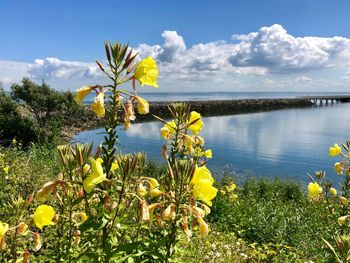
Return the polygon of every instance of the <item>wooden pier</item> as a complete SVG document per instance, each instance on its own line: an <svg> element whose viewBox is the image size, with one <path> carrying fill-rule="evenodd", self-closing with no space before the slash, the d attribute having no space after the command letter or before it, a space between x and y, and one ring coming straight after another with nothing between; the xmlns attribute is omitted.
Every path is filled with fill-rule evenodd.
<svg viewBox="0 0 350 263"><path fill-rule="evenodd" d="M350 96L348 95L328 95L324 96L301 96L296 98L301 99L312 101L311 102L314 104L318 104L339 103L350 102Z"/></svg>

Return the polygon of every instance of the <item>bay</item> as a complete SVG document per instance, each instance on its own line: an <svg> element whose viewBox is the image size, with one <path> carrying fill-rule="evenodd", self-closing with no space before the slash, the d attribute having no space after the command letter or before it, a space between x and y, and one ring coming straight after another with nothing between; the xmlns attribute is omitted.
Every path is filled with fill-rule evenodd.
<svg viewBox="0 0 350 263"><path fill-rule="evenodd" d="M253 176L285 178L305 182L309 181L307 173L313 174L316 170L324 170L327 174L327 178L332 180L336 185L341 178L333 172L333 165L339 158L328 156L328 149L335 143L341 144L350 138L350 103L316 107L288 109L275 111L203 118L205 124L200 134L205 139L206 147L213 149L213 157L207 165L219 176L225 171L233 176L237 176L241 179ZM121 127L118 131L121 145L118 147L124 152L145 152L149 158L164 163L160 153L164 140L159 137L159 130L162 124L155 122L133 124L126 132ZM103 129L97 129L80 132L74 137L73 142L100 144L103 139Z"/></svg>

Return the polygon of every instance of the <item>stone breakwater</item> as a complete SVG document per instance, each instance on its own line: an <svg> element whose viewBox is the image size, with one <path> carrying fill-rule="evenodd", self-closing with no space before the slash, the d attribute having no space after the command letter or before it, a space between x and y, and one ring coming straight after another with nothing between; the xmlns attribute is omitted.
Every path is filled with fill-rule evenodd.
<svg viewBox="0 0 350 263"><path fill-rule="evenodd" d="M219 100L197 101L186 101L181 103L186 103L191 105L191 110L199 112L204 116L216 116L237 114L244 113L251 113L256 112L269 111L286 108L309 107L313 106L313 104L310 100L306 99L300 99L296 98L294 99L250 99L228 100ZM150 114L146 115L138 115L138 120L142 120L153 119L152 114L165 118L170 117L167 105L175 102L150 102Z"/></svg>

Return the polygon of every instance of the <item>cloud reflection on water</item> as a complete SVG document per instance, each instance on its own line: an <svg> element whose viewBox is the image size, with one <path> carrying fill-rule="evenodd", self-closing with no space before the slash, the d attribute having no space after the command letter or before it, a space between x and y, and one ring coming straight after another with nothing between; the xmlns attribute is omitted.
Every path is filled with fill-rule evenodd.
<svg viewBox="0 0 350 263"><path fill-rule="evenodd" d="M302 109L291 109L260 113L210 117L204 118L205 125L201 133L205 139L207 147L213 149L214 157L210 164L213 169L221 169L228 164L236 171L240 173L252 173L267 176L285 176L307 180L306 173L312 173L317 170L325 170L333 176L332 165L335 159L328 156L328 147L335 142L341 143L350 138L350 123L349 118L350 114L350 104L340 104L333 106ZM120 140L125 145L125 150L130 152L141 151L147 152L150 157L161 161L160 150L164 141L159 137L159 129L163 124L155 122L135 124L129 130L120 132ZM103 135L92 135L97 130L82 132L76 136L76 141L87 141L93 138L97 143L103 139Z"/></svg>

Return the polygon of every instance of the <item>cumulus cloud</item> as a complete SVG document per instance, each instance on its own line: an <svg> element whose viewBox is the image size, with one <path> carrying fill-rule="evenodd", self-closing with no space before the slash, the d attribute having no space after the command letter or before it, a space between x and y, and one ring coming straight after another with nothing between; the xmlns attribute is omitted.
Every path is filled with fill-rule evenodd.
<svg viewBox="0 0 350 263"><path fill-rule="evenodd" d="M44 59L36 59L32 65L30 65L28 72L32 78L37 79L72 79L95 78L101 76L100 71L95 63L91 63L70 61L63 61L57 58L53 58L49 57Z"/></svg>
<svg viewBox="0 0 350 263"><path fill-rule="evenodd" d="M270 71L280 73L289 73L295 71L306 71L331 66L345 51L350 49L350 43L349 39L341 37L326 38L316 37L295 37L289 34L281 25L276 24L269 27L262 27L258 32L254 32L247 35L234 36L234 38L243 41L234 46L234 50L229 60L232 66L243 67L259 66L266 68Z"/></svg>
<svg viewBox="0 0 350 263"><path fill-rule="evenodd" d="M21 62L14 61L0 60L0 79L1 85L6 86L4 87L9 86L14 83L19 81L24 77L29 76L28 71L30 65L29 63Z"/></svg>
<svg viewBox="0 0 350 263"><path fill-rule="evenodd" d="M279 86L290 83L314 83L316 80L306 76L310 73L319 72L332 68L341 69L345 77L350 76L346 72L350 67L350 39L336 36L331 38L315 37L297 37L290 34L280 25L276 24L268 27L262 27L256 32L238 35L233 35L229 41L220 40L212 42L187 45L185 39L177 31L163 31L163 42L155 45L141 44L136 48L142 59L150 55L157 61L160 71L160 86L171 86L183 91L190 89L215 90L219 87L223 90L230 90L233 86L238 87L256 86L262 83L265 86ZM77 83L96 82L104 78L95 63L91 63L76 61L65 61L58 58L49 57L44 59L37 59L31 64L24 62L21 66L20 77L27 76L39 81L43 79L49 83L53 82L59 86L60 82L65 82L65 86L71 82ZM0 60L0 81L9 82L18 80L16 70L8 70L11 66L10 62L5 63Z"/></svg>

